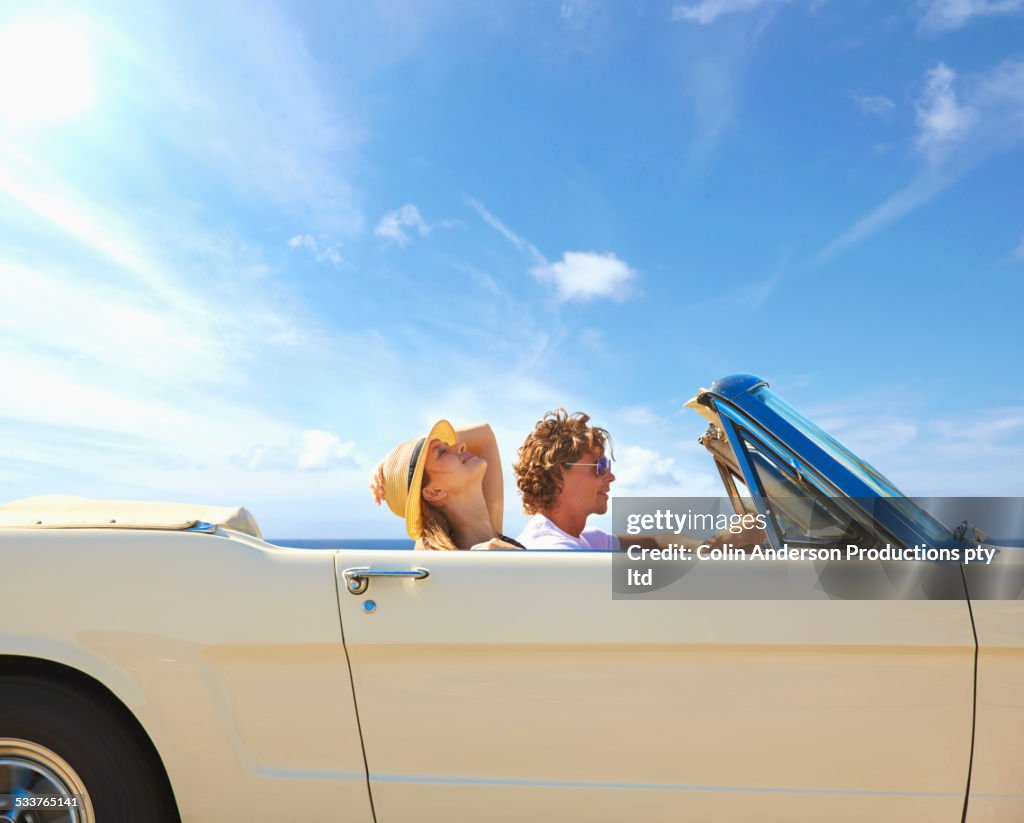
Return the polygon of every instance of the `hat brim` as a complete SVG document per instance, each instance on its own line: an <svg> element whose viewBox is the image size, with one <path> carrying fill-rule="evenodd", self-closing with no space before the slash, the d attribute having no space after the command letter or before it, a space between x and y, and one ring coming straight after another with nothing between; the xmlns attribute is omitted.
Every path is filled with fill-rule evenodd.
<svg viewBox="0 0 1024 823"><path fill-rule="evenodd" d="M433 440L440 440L449 445L456 445L457 437L453 428L449 421L442 419L434 424L425 438L414 468L411 482L408 489L405 517L407 533L412 539L417 540L422 536L422 480L430 445Z"/></svg>

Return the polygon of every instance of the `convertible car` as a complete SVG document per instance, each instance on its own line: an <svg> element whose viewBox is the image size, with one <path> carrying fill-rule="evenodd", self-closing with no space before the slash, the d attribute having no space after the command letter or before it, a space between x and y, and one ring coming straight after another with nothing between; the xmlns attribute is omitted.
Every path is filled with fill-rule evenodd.
<svg viewBox="0 0 1024 823"><path fill-rule="evenodd" d="M600 552L415 552L299 549L268 544L245 509L35 497L0 507L0 823L222 821L589 821L996 821L1024 821L1024 600L976 595L968 569L954 563L954 596L865 598L816 595L772 600L704 599L623 600L612 596L612 555ZM737 510L773 511L766 534L772 545L789 540L801 518L824 540L835 519L896 544L976 538L921 513L878 473L783 402L757 377L739 375L722 379L690 401L709 426L703 438ZM791 585L821 586L801 561L786 561ZM805 502L770 506L785 496Z"/></svg>

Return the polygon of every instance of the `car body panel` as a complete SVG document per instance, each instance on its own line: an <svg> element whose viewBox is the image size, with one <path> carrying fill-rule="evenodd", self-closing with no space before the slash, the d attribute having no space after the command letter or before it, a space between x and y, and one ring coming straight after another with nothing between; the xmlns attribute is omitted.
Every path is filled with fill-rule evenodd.
<svg viewBox="0 0 1024 823"><path fill-rule="evenodd" d="M978 640L977 704L971 786L967 820L971 823L989 823L1024 820L1024 713L1024 601L980 599L971 602Z"/></svg>
<svg viewBox="0 0 1024 823"><path fill-rule="evenodd" d="M120 530L20 530L0 529L0 579L30 581L5 590L5 617L0 629L0 651L45 659L75 668L106 686L137 718L164 762L183 820L334 820L344 808L347 820L372 821L349 673L341 637L331 553L277 548L251 537L221 529L215 534Z"/></svg>
<svg viewBox="0 0 1024 823"><path fill-rule="evenodd" d="M606 553L554 552L378 552L350 550L338 553L339 595L378 823L463 819L514 820L541 818L555 808L563 818L613 822L624 819L845 820L883 819L960 820L969 765L974 643L966 601L624 601L612 599L612 557ZM430 571L426 580L373 579L364 595L344 591L344 568L407 570L417 565Z"/></svg>

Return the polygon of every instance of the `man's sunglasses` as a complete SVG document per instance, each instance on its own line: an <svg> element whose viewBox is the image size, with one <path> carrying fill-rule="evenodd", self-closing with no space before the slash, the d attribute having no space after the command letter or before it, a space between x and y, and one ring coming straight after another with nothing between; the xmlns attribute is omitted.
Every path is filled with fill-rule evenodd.
<svg viewBox="0 0 1024 823"><path fill-rule="evenodd" d="M597 477L605 476L604 475L611 470L612 459L607 456L602 456L596 463L565 463L566 466L595 466Z"/></svg>

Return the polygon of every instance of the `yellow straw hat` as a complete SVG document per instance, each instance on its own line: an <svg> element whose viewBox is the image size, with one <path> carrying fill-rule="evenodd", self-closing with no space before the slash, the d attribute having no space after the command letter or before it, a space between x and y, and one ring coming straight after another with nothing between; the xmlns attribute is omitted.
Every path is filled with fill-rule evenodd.
<svg viewBox="0 0 1024 823"><path fill-rule="evenodd" d="M425 438L405 441L396 446L384 460L384 485L386 502L393 513L405 519L407 532L411 538L417 539L422 535L421 498L422 479L430 442L438 439L449 445L455 445L457 441L454 429L448 421L442 419L434 424Z"/></svg>

